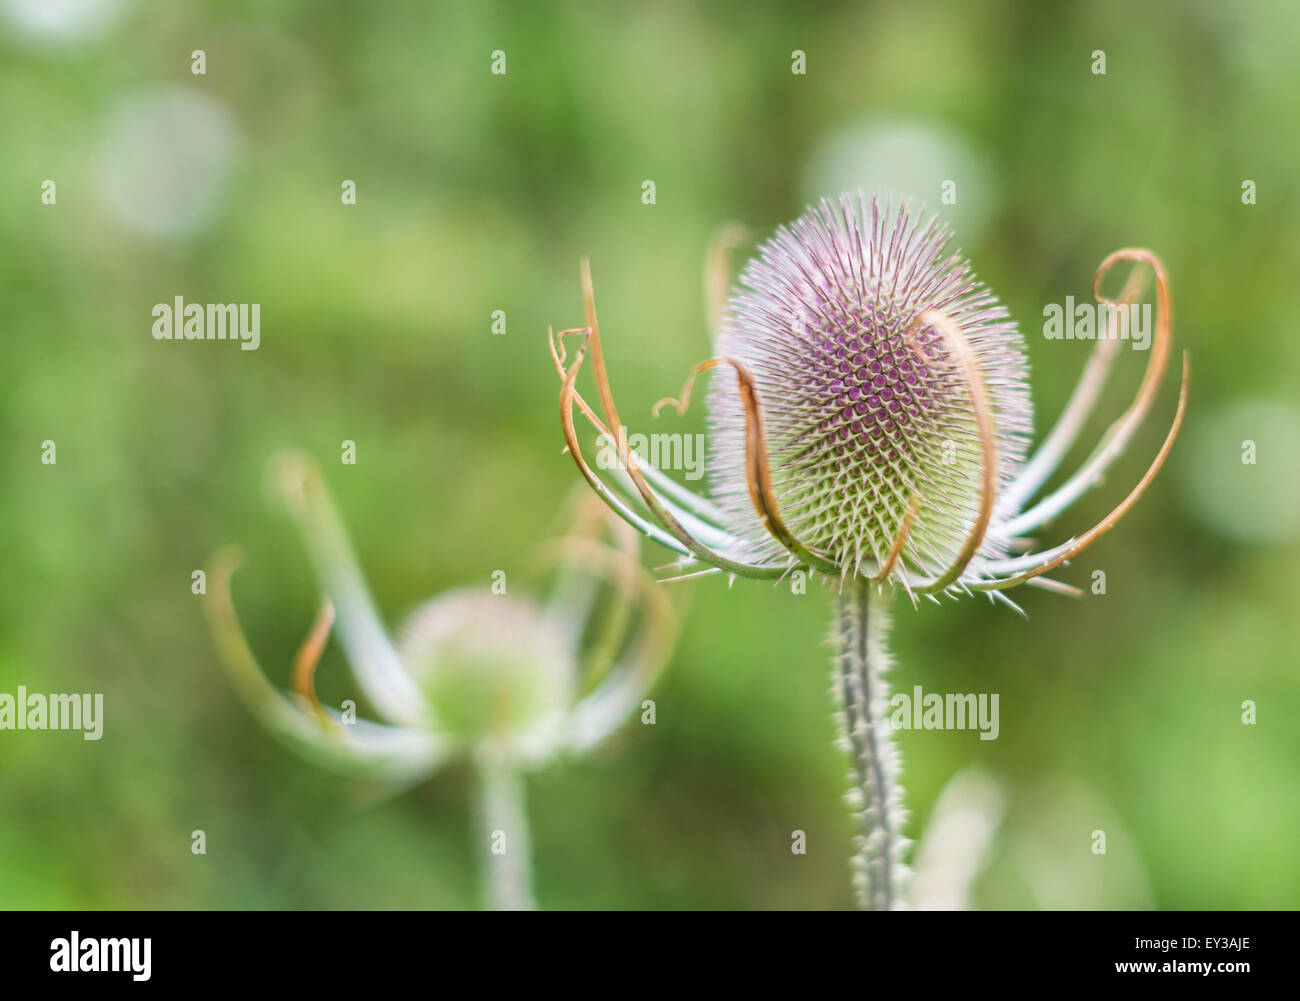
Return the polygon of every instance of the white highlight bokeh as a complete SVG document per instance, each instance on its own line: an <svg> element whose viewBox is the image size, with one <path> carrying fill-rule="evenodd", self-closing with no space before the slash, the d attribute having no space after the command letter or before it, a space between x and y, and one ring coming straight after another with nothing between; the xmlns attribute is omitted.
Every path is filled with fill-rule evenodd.
<svg viewBox="0 0 1300 1001"><path fill-rule="evenodd" d="M0 18L13 34L35 41L54 43L75 43L91 40L101 36L120 20L127 7L127 0L0 0Z"/></svg>
<svg viewBox="0 0 1300 1001"><path fill-rule="evenodd" d="M1300 459L1300 409L1286 401L1263 398L1246 398L1232 401L1195 420L1178 448L1186 449L1179 463L1186 485L1184 494L1193 512L1209 529L1235 540L1258 544L1283 543L1300 537ZM1255 442L1255 465L1242 463L1244 440Z"/></svg>
<svg viewBox="0 0 1300 1001"><path fill-rule="evenodd" d="M928 215L938 213L954 233L954 247L970 247L980 243L999 202L995 172L989 157L970 140L951 128L924 121L892 118L863 120L826 136L814 148L805 167L802 190L803 200L809 204L861 188L868 195L877 190L885 200L913 199L917 206L924 205ZM949 179L956 183L956 204L941 204L942 184Z"/></svg>
<svg viewBox="0 0 1300 1001"><path fill-rule="evenodd" d="M233 117L223 104L199 92L175 87L154 89L124 98L111 110L93 160L94 181L101 203L112 216L132 230L152 237L181 238L200 232L211 220L224 195L242 139Z"/></svg>

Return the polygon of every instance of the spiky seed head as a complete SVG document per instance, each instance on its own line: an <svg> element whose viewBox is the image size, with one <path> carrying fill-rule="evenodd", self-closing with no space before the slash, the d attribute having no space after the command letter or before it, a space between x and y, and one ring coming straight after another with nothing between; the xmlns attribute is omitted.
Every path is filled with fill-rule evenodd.
<svg viewBox="0 0 1300 1001"><path fill-rule="evenodd" d="M982 449L971 390L945 339L934 329L907 330L924 310L940 309L961 328L981 371L994 420L999 487L1023 461L1033 425L1023 339L1004 309L959 253L947 254L948 232L934 217L922 225L904 206L895 212L860 194L823 202L769 238L746 268L728 303L716 353L742 362L753 374L764 411L773 484L782 517L799 542L832 558L849 576L885 558L916 494L920 505L903 558L923 572L941 572L962 548L979 510ZM712 487L735 532L747 541L749 558L776 558L782 553L753 510L745 467L745 413L732 378L719 368L709 387ZM985 541L979 556L1000 553L996 543Z"/></svg>
<svg viewBox="0 0 1300 1001"><path fill-rule="evenodd" d="M477 747L487 743L525 758L549 749L571 703L575 658L567 637L557 623L531 601L481 590L466 590L447 593L415 609L401 631L396 649L403 665L424 692L436 729Z"/></svg>

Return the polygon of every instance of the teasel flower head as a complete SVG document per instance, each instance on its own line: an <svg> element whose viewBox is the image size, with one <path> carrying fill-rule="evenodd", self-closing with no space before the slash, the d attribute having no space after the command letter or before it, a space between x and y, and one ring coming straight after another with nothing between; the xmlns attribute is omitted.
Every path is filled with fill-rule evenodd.
<svg viewBox="0 0 1300 1001"><path fill-rule="evenodd" d="M884 217L875 201L860 214L850 198L834 204L826 202L775 234L745 271L726 311L716 348L752 374L755 394L762 400L773 494L791 533L812 551L823 553L846 574L858 575L865 563L883 566L905 523L910 522L901 558L915 565L948 565L957 557L980 510L984 442L981 416L991 417L996 490L1005 487L1022 461L1033 427L1023 340L1001 305L973 275L966 260L945 250L947 234L934 218L924 225L902 212ZM714 493L749 559L765 563L783 555L779 544L766 530L749 496L746 459L747 410L728 380L718 379L709 392ZM977 557L1002 556L1004 548L988 537L981 540ZM981 374L975 382L967 379L966 362ZM961 339L946 337L949 324L961 329Z"/></svg>
<svg viewBox="0 0 1300 1001"><path fill-rule="evenodd" d="M634 711L657 678L672 647L675 619L670 603L637 562L637 535L584 497L568 534L542 547L536 558L558 565L556 597L545 606L525 594L495 593L488 587L450 590L419 605L393 639L382 623L317 467L302 453L286 453L272 462L271 490L299 528L324 596L319 613L294 661L290 691L278 690L262 671L240 627L229 585L244 557L230 546L214 555L208 576L213 586L205 606L222 659L239 693L267 726L316 759L364 777L368 786L399 788L424 778L457 755L507 765L513 772L535 769L563 754L583 752L606 738ZM335 629L361 694L379 718L357 719L321 703L315 692L315 668Z"/></svg>
<svg viewBox="0 0 1300 1001"><path fill-rule="evenodd" d="M778 578L797 568L820 571L833 580L904 589L911 597L982 592L1012 605L1002 592L1022 582L1073 594L1077 589L1044 577L1110 529L1134 504L1165 460L1180 426L1185 404L1187 365L1174 423L1146 474L1124 500L1093 528L1058 545L1035 551L1026 535L1054 518L1100 479L1126 447L1149 410L1166 367L1172 334L1168 284L1162 263L1149 250L1124 249L1107 256L1094 275L1093 294L1105 306L1129 305L1143 292L1144 270L1134 267L1118 300L1101 294L1102 279L1120 262L1149 266L1155 277L1158 316L1144 376L1135 398L1077 472L1037 503L1029 504L1074 443L1095 403L1124 336L1125 310L1114 310L1063 416L1032 455L1033 414L1023 340L1006 311L949 243L947 230L905 206L892 210L860 194L821 202L763 244L727 300L716 337L717 354L698 365L678 398L659 401L684 414L696 375L715 369L709 395L711 497L696 495L631 453L614 430L622 426L605 366L589 268L582 264L586 325L551 336L552 356L561 380L561 421L568 450L593 488L625 520L678 554L672 579L701 574ZM605 440L620 443L620 474L606 482L586 463L574 422L574 410L586 417ZM599 407L592 407L576 388L577 374L590 353ZM565 339L582 338L570 363Z"/></svg>
<svg viewBox="0 0 1300 1001"><path fill-rule="evenodd" d="M835 589L833 685L843 746L852 764L850 800L860 821L853 882L861 905L877 910L901 906L909 877L899 756L887 725L889 596L900 589L913 600L982 592L1019 610L1004 591L1023 583L1077 595L1079 589L1044 576L1090 546L1129 511L1162 467L1180 428L1186 405L1188 360L1172 425L1144 476L1110 513L1089 530L1042 550L1029 537L1097 483L1124 451L1150 409L1166 367L1172 334L1169 288L1163 265L1151 251L1125 248L1104 258L1093 279L1093 296L1105 307L1129 306L1141 295L1147 267L1155 278L1157 317L1142 379L1133 402L1109 427L1084 463L1048 494L1033 501L1081 433L1126 334L1127 310L1109 309L1092 354L1060 418L1032 454L1033 421L1023 342L1007 314L958 253L949 252L947 231L904 206L893 211L860 194L822 202L763 244L728 297L727 244L707 272L716 312L717 354L697 365L677 398L658 402L685 413L696 375L713 369L709 400L711 497L694 493L631 451L606 370L589 266L580 268L586 322L549 338L560 385L560 417L567 450L592 489L629 524L675 553L666 581L713 574L778 579L795 570L820 571ZM601 477L583 455L575 411L616 451L615 476ZM1103 279L1119 263L1135 264L1117 300L1102 294ZM589 354L597 393L595 407L577 389L577 377ZM567 338L581 338L570 360Z"/></svg>

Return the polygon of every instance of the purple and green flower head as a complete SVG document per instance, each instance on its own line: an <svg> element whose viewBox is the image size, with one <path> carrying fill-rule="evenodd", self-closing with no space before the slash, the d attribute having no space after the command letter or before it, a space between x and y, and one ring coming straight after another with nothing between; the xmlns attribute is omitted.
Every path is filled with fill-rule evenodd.
<svg viewBox="0 0 1300 1001"><path fill-rule="evenodd" d="M1133 401L1077 471L1037 503L1030 503L1074 443L1104 386L1122 331L1100 338L1074 393L1054 428L1032 455L1033 409L1023 337L997 298L977 277L939 222L858 194L824 201L762 243L728 298L717 333L715 356L698 365L678 399L664 400L684 413L696 374L717 369L708 391L711 491L707 498L689 491L623 448L621 475L606 482L585 462L574 422L575 408L603 434L621 425L605 365L589 269L582 265L586 325L552 336L552 356L561 379L561 420L568 448L592 488L626 520L676 553L677 577L712 573L777 578L797 568L821 571L842 583L863 580L921 595L985 592L1010 604L1002 592L1021 582L1072 593L1073 587L1044 577L1106 532L1130 509L1163 464L1180 426L1186 399L1186 373L1171 430L1139 484L1095 527L1054 547L1034 551L1026 538L1094 485L1122 453L1151 407L1167 364L1172 333L1168 282L1161 261L1149 251L1129 248L1109 255L1097 270L1092 290L1101 303L1129 303L1141 294L1148 268L1156 283L1158 318L1143 380ZM1102 279L1120 262L1135 265L1118 300L1101 294ZM590 353L600 410L591 406L576 388L577 374ZM583 341L571 363L566 363L565 337Z"/></svg>

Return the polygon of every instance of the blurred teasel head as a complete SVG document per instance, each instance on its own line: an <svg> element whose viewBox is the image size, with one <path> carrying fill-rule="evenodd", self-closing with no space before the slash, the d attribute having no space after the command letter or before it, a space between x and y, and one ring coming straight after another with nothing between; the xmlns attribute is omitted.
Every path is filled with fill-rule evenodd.
<svg viewBox="0 0 1300 1001"><path fill-rule="evenodd" d="M714 573L774 579L798 568L821 571L839 581L901 587L911 596L984 592L1009 604L1002 591L1023 582L1072 593L1075 589L1044 577L1110 529L1134 504L1165 460L1184 415L1187 367L1172 428L1143 478L1115 509L1087 532L1036 552L1026 538L1100 480L1127 445L1149 410L1166 367L1171 339L1169 288L1162 262L1146 249L1124 249L1107 256L1096 272L1092 291L1100 304L1128 305L1142 293L1146 267L1154 273L1158 314L1144 377L1134 400L1079 469L1038 503L1028 503L1060 464L1095 404L1124 333L1127 312L1116 309L1059 421L1032 456L1033 412L1023 338L996 297L977 279L962 254L948 251L949 234L934 218L924 222L903 206L893 211L860 194L823 202L765 241L729 296L716 334L717 355L698 365L678 399L662 400L684 414L695 376L712 368L734 376L713 378L709 392L711 497L697 496L637 456L610 430L622 427L605 366L589 269L582 265L586 325L552 336L552 355L561 380L561 420L568 448L591 487L624 519L677 554L674 578ZM619 472L606 483L584 459L574 424L575 409L621 450ZM1104 297L1103 278L1119 263L1135 265L1118 300ZM594 408L576 389L577 374L589 353L598 390ZM582 341L570 363L564 344L570 336Z"/></svg>
<svg viewBox="0 0 1300 1001"><path fill-rule="evenodd" d="M324 595L319 613L295 659L288 692L275 687L262 670L241 629L229 586L243 555L230 546L214 555L208 576L215 586L205 608L222 658L240 694L264 723L313 757L394 787L420 780L457 755L507 764L513 772L537 767L567 752L581 752L602 741L636 710L662 670L673 641L675 618L669 603L638 563L636 534L587 502L579 508L570 532L545 546L539 556L557 568L556 596L546 606L525 595L495 592L489 587L452 590L417 606L393 639L384 627L317 468L305 455L288 452L272 462L271 489L296 523ZM334 629L362 696L380 719L370 722L324 706L317 697L313 674Z"/></svg>

